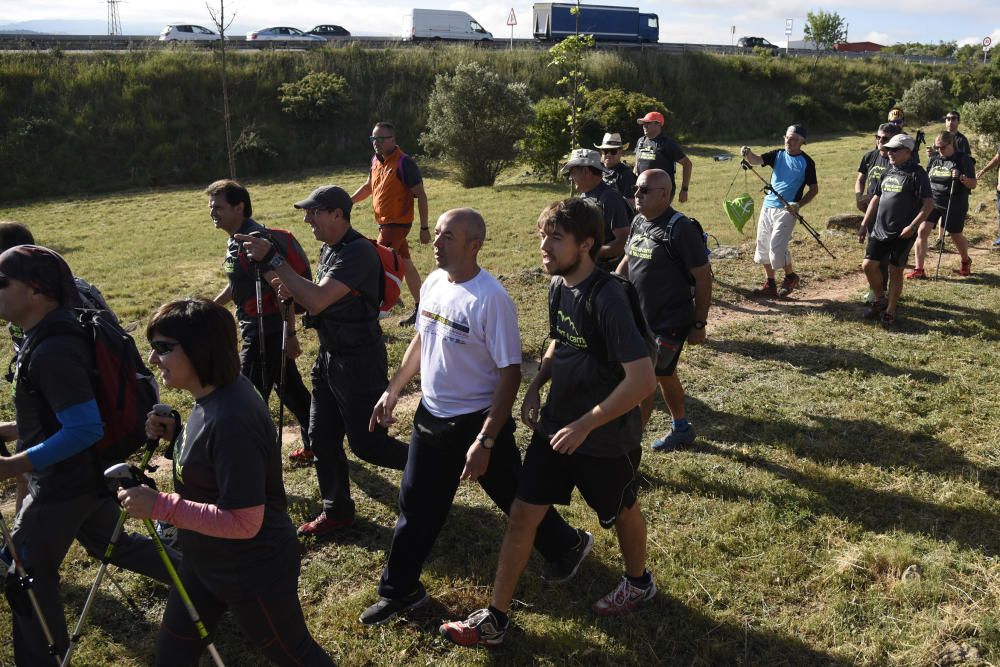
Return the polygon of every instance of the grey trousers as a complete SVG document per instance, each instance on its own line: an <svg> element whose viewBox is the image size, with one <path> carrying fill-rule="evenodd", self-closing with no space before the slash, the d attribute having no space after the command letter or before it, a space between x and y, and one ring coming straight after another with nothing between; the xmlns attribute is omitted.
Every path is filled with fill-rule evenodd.
<svg viewBox="0 0 1000 667"><path fill-rule="evenodd" d="M12 529L14 544L28 573L33 579L32 586L60 656L68 649L69 641L59 586L59 568L74 538L96 559L102 558L109 542L120 511L119 507L107 491L96 491L64 500L39 500L30 496L26 497ZM12 610L15 665L33 666L53 663L44 634L26 594L17 586L13 565L9 571L5 594ZM151 539L123 532L110 562L116 565L170 585L169 577ZM167 549L175 565L180 563L180 555L175 551Z"/></svg>

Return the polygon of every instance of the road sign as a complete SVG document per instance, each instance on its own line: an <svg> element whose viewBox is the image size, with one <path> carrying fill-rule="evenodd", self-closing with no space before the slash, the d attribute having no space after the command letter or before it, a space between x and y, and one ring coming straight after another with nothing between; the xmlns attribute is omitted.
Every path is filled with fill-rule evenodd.
<svg viewBox="0 0 1000 667"><path fill-rule="evenodd" d="M791 35L793 31L793 19L788 18L785 22L785 35Z"/></svg>
<svg viewBox="0 0 1000 667"><path fill-rule="evenodd" d="M507 20L506 25L513 26L517 25L517 21L515 15L514 9L512 7L509 14Z"/></svg>

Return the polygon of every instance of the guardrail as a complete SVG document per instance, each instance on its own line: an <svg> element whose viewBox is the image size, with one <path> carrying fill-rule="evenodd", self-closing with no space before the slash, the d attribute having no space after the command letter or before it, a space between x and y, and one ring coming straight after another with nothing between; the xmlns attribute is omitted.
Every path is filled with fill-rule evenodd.
<svg viewBox="0 0 1000 667"><path fill-rule="evenodd" d="M69 51L78 50L100 51L183 48L211 49L217 42L205 41L187 41L167 42L159 41L157 36L139 35L67 35L24 33L0 33L0 50L44 50L57 49ZM368 48L412 48L426 43L406 41L398 37L358 36L331 39L325 42L289 41L248 41L243 35L227 37L227 46L239 50L303 50L328 46L336 48L355 44ZM745 55L754 53L754 49L716 44L660 43L651 44L598 42L596 48L608 50L625 49L655 50L668 53L706 52L727 55ZM916 63L939 64L953 64L957 62L954 58L908 55L880 52L861 52L817 51L809 49L779 49L777 56L806 57L824 56L851 59L888 59ZM504 49L509 47L511 39L498 38L487 42L456 42L483 48ZM530 39L513 39L513 45L518 48L547 48L554 43Z"/></svg>

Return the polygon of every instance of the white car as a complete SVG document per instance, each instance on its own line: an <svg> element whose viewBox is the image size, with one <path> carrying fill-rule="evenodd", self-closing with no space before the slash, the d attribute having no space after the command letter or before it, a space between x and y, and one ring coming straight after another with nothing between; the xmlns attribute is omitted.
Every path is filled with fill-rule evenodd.
<svg viewBox="0 0 1000 667"><path fill-rule="evenodd" d="M322 37L305 33L298 29L290 27L270 27L248 32L245 37L249 41L263 41L267 40L286 41L314 41L325 42L326 40Z"/></svg>
<svg viewBox="0 0 1000 667"><path fill-rule="evenodd" d="M202 26L187 24L169 24L161 32L159 36L159 41L210 41L219 40L219 34Z"/></svg>

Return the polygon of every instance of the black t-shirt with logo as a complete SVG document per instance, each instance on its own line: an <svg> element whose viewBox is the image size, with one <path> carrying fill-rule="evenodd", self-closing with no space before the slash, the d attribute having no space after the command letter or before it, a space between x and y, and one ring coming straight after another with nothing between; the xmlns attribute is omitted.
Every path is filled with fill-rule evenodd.
<svg viewBox="0 0 1000 667"><path fill-rule="evenodd" d="M957 169L960 173L971 179L975 179L975 162L969 155L956 150L950 157L946 158L939 154L931 158L928 164L927 172L933 194L935 207L942 211L946 210L950 201L952 212L967 212L970 190L963 185L956 179L952 179L952 171Z"/></svg>
<svg viewBox="0 0 1000 667"><path fill-rule="evenodd" d="M594 188L588 192L580 194L581 198L588 200L597 204L602 211L604 222L604 244L612 243L615 229L627 228L632 220L631 212L627 203L622 195L602 181ZM620 261L622 256L611 258L602 258L598 260L598 265L608 270L614 270Z"/></svg>
<svg viewBox="0 0 1000 667"><path fill-rule="evenodd" d="M866 195L873 195L877 185L885 171L889 168L890 164L888 157L882 155L878 149L874 149L864 154L859 165L858 172L864 175L865 178L863 192Z"/></svg>
<svg viewBox="0 0 1000 667"><path fill-rule="evenodd" d="M671 226L670 222L678 213L671 206L664 213L650 221L640 214L633 221L626 245L630 280L635 285L643 312L652 331L663 336L670 330L690 327L694 319L691 271L708 263L703 241L695 225L681 214ZM670 239L666 237L670 227Z"/></svg>
<svg viewBox="0 0 1000 667"><path fill-rule="evenodd" d="M919 165L908 163L901 168L891 166L883 176L875 192L879 199L876 221L871 233L872 238L883 241L896 239L904 228L911 224L923 206L924 199L932 197L931 187L926 171Z"/></svg>
<svg viewBox="0 0 1000 667"><path fill-rule="evenodd" d="M629 166L623 161L619 161L608 173L604 175L603 179L606 184L613 188L626 199L632 198L635 192L636 177Z"/></svg>
<svg viewBox="0 0 1000 667"><path fill-rule="evenodd" d="M376 250L371 241L351 227L338 244L322 246L315 279L319 284L327 276L346 285L352 291L330 305L317 317L320 323L319 332L321 346L330 351L341 349L366 346L381 341L382 332L378 322L379 293L382 265Z"/></svg>
<svg viewBox="0 0 1000 667"><path fill-rule="evenodd" d="M637 143L635 152L636 168L637 173L640 174L648 169L661 169L667 172L673 182L676 169L676 163L686 157L685 153L677 142L661 134L655 138L641 137Z"/></svg>
<svg viewBox="0 0 1000 667"><path fill-rule="evenodd" d="M230 237L224 262L224 271L229 281L233 301L236 307L236 317L244 339L255 339L258 335L258 327L256 293L256 275L255 264L243 251L242 242ZM280 332L283 327L275 292L261 277L263 326L265 336ZM246 218L236 233L248 235L253 232L264 231L264 227L250 218Z"/></svg>
<svg viewBox="0 0 1000 667"><path fill-rule="evenodd" d="M558 305L556 312L557 345L552 362L552 377L548 395L540 415L538 431L551 437L561 428L577 419L607 398L625 376L622 364L649 357L649 350L635 323L627 297L621 285L614 280L606 280L593 297L593 314L607 350L607 359L598 358L588 347L585 334L589 330L584 320L586 313L585 301L596 275L596 271L573 287L566 286L561 276L553 277L553 288ZM576 452L582 454L604 458L618 457L638 447L641 441L641 424L638 407L591 432Z"/></svg>
<svg viewBox="0 0 1000 667"><path fill-rule="evenodd" d="M960 132L956 132L954 135L954 143L956 152L971 156L971 149L970 144L966 136Z"/></svg>
<svg viewBox="0 0 1000 667"><path fill-rule="evenodd" d="M213 504L224 510L235 510L265 505L263 523L257 535L249 539L231 539L208 536L193 530L179 530L186 565L216 581L244 586L259 583L262 588L274 580L274 568L278 560L287 558L288 550L295 546L295 531L287 512L287 503L282 477L281 453L276 440L276 432L267 407L250 381L243 375L197 400L174 448L174 489L183 498L194 502Z"/></svg>

